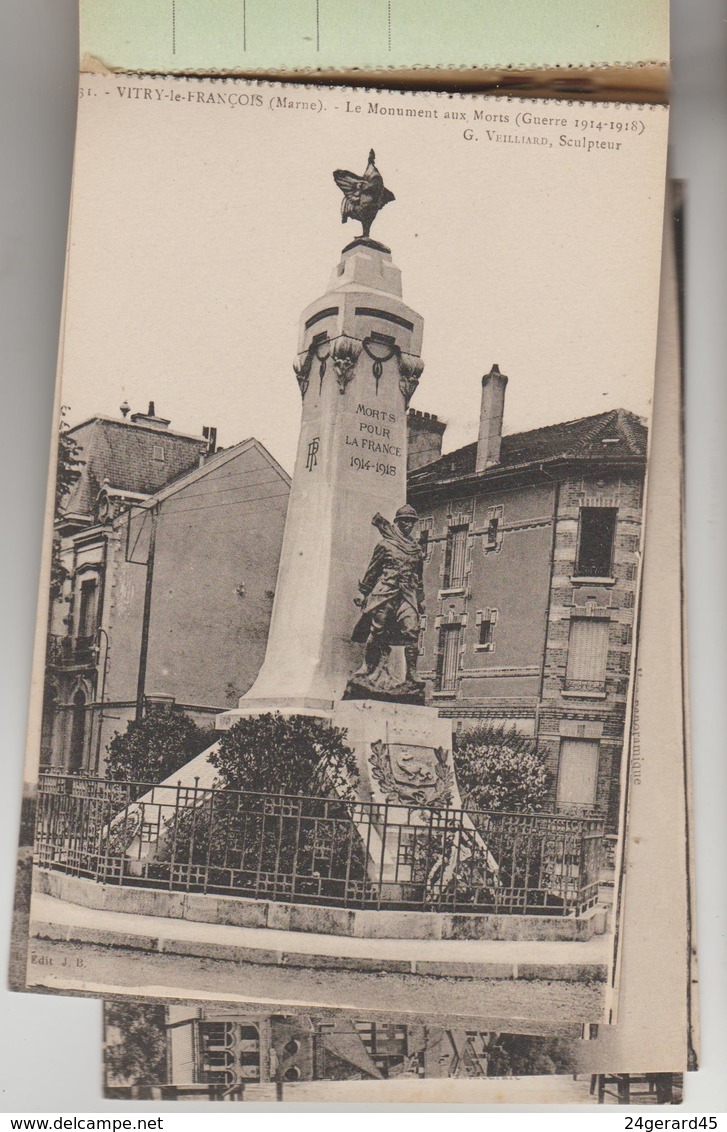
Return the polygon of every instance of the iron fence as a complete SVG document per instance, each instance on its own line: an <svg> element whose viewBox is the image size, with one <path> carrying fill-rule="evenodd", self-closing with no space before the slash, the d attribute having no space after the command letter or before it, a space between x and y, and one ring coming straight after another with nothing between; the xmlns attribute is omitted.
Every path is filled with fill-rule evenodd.
<svg viewBox="0 0 727 1132"><path fill-rule="evenodd" d="M298 794L243 792L178 785L173 787L44 773L40 783L35 841L36 858L40 866L105 883L195 893L212 893L288 902L359 908L564 915L581 914L597 902L603 828L601 819L554 814L522 814L413 807Z"/></svg>

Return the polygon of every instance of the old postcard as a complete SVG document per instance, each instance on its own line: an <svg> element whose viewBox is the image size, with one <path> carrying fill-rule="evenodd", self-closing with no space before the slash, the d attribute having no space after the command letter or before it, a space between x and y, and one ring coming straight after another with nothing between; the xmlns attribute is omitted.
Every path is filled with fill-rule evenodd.
<svg viewBox="0 0 727 1132"><path fill-rule="evenodd" d="M630 711L657 319L667 111L662 107L579 104L220 81L83 76L61 379L62 422L43 719L31 738L28 780L40 779L27 986L59 992L246 1003L285 1013L344 1007L488 1022L488 1029L512 1032L512 1020L574 1026L606 1019L614 951L627 723Z"/></svg>
<svg viewBox="0 0 727 1132"><path fill-rule="evenodd" d="M152 72L245 72L258 71L298 73L332 71L349 78L357 72L378 73L388 82L405 69L434 73L446 67L449 81L466 82L493 70L568 69L568 76L560 75L572 93L592 70L613 70L627 90L667 70L669 59L669 13L667 0L612 0L607 6L595 0L581 0L577 12L563 0L551 0L545 21L538 0L512 0L505 6L492 0L430 0L424 20L417 0L357 0L357 4L342 4L332 0L80 0L80 58L90 57L115 70Z"/></svg>
<svg viewBox="0 0 727 1132"><path fill-rule="evenodd" d="M119 1100L197 1101L413 1103L638 1104L680 1104L684 1077L679 1073L587 1074L577 1073L579 1042L562 1035L537 1036L449 1027L445 1024L416 1025L405 1020L384 1022L371 1019L301 1015L241 1014L233 1009L125 1002L104 1004L104 1096Z"/></svg>
<svg viewBox="0 0 727 1132"><path fill-rule="evenodd" d="M644 597L639 632L638 725L632 736L631 789L624 858L628 893L619 933L623 958L619 966L620 1022L614 1026L541 1028L533 1027L526 1033L486 1032L481 1027L411 1022L409 1018L366 1017L341 1011L317 1015L275 1015L218 1005L161 1005L119 1001L106 1004L104 1054L106 1095L118 1099L332 1101L458 1100L464 1103L677 1103L681 1097L682 1069L695 1066L692 991L686 958L691 946L684 839L664 837L663 827L684 828L687 802L683 773L687 751L683 731L682 652L679 603L681 552L667 519L681 510L679 451L681 410L679 324L671 228L665 231L649 500Z"/></svg>
<svg viewBox="0 0 727 1132"><path fill-rule="evenodd" d="M674 232L666 229L664 243L655 404L643 580L637 651L637 676L628 788L619 962L615 974L619 1005L617 1025L599 1028L597 1040L580 1045L579 1068L613 1072L697 1068L699 1046L693 896L689 741L685 681L687 663L682 603L682 532L672 525L672 517L681 515L682 437L681 342ZM670 187L679 215L682 186Z"/></svg>

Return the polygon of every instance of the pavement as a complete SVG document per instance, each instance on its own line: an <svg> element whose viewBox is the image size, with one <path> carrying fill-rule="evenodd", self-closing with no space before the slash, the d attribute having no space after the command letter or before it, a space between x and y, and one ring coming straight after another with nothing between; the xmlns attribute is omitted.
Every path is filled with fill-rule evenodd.
<svg viewBox="0 0 727 1132"><path fill-rule="evenodd" d="M604 984L538 980L428 978L376 971L326 970L267 965L158 953L81 943L33 939L28 970L28 990L109 998L127 997L147 1001L239 1005L244 1012L287 1013L349 1013L384 1021L398 1020L429 1024L435 1016L438 1023L502 1032L557 1034L578 1039L583 1024L604 1022Z"/></svg>
<svg viewBox="0 0 727 1132"><path fill-rule="evenodd" d="M584 982L606 982L611 944L609 935L595 936L589 941L412 940L347 937L206 923L88 908L34 892L31 911L31 937L49 940L81 943L259 965L334 970L376 971L432 978L489 979L539 979Z"/></svg>
<svg viewBox="0 0 727 1132"><path fill-rule="evenodd" d="M427 1022L432 1016L496 1031L580 1035L580 1025L604 1020L608 937L596 937L585 943L478 941L414 941L347 938L199 923L87 909L35 892L32 903L30 952L26 988L66 994L239 1004L276 1013L299 1010L367 1012L365 1016ZM558 977L544 977L548 970Z"/></svg>

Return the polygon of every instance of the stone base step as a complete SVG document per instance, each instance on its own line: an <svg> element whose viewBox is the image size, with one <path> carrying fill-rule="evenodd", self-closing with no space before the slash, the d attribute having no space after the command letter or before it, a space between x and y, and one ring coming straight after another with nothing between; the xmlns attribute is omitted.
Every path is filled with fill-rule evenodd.
<svg viewBox="0 0 727 1132"><path fill-rule="evenodd" d="M537 980L603 983L608 975L609 940L605 936L588 942L461 940L441 941L343 938L293 932L174 921L158 917L92 910L34 893L31 911L31 938L101 946L149 953L153 952L258 965L398 973L428 978Z"/></svg>
<svg viewBox="0 0 727 1132"><path fill-rule="evenodd" d="M102 884L94 880L45 869L35 869L34 891L91 909L188 921L257 929L268 929L342 937L443 941L543 941L584 942L607 931L606 910L597 907L580 916L410 911L357 909L200 893L186 893L126 885Z"/></svg>

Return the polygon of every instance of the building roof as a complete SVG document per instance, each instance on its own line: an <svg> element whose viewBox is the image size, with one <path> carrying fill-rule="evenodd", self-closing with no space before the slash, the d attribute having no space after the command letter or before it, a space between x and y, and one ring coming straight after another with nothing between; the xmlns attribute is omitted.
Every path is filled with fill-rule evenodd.
<svg viewBox="0 0 727 1132"><path fill-rule="evenodd" d="M64 503L64 513L86 515L92 513L100 490L106 480L109 487L119 492L128 492L146 496L152 494L173 480L198 466L200 457L209 448L206 439L138 423L101 417L95 417L68 430L80 449L80 457L84 462L81 474ZM159 458L159 449L163 449L163 458Z"/></svg>
<svg viewBox="0 0 727 1132"><path fill-rule="evenodd" d="M219 469L245 452L253 450L260 454L288 488L291 484L291 479L287 472L259 441L252 437L241 441L231 447L220 450L206 459L202 465L166 484L152 496L145 499L143 505L150 508L156 503L162 502Z"/></svg>
<svg viewBox="0 0 727 1132"><path fill-rule="evenodd" d="M411 491L470 478L488 478L547 464L586 460L601 463L629 461L643 462L646 458L648 430L639 417L625 409L615 409L603 413L541 428L503 436L499 463L480 473L476 472L477 443L472 443L445 455L410 474L409 483Z"/></svg>
<svg viewBox="0 0 727 1132"><path fill-rule="evenodd" d="M326 1051L360 1072L365 1076L374 1079L382 1079L382 1074L369 1054L359 1035L350 1029L350 1023L347 1019L342 1023L337 1023L336 1030L323 1032L323 1041Z"/></svg>

